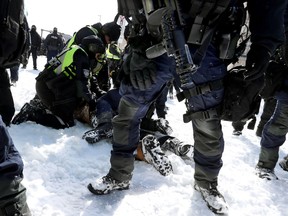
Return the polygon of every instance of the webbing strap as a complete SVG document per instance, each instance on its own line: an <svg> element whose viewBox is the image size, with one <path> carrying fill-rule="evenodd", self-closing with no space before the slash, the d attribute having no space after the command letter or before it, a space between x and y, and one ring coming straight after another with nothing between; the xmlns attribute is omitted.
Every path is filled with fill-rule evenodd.
<svg viewBox="0 0 288 216"><path fill-rule="evenodd" d="M217 80L209 82L210 83L205 83L201 85L195 86L194 88L186 89L181 92L177 94L177 97L178 101L183 101L181 100L187 99L193 96L204 94L208 93L214 90L217 90L223 87L223 80L221 79L222 80Z"/></svg>
<svg viewBox="0 0 288 216"><path fill-rule="evenodd" d="M200 17L208 19L213 17L215 18L219 17L219 15L223 13L223 12L228 6L230 2L230 0L191 0L191 7L189 11L189 15L193 18L196 18L196 16L200 16Z"/></svg>
<svg viewBox="0 0 288 216"><path fill-rule="evenodd" d="M192 111L187 111L183 116L183 122L186 123L190 122L193 119L205 119L220 118L221 110L222 110L222 106L218 106L218 107L203 111L194 112Z"/></svg>
<svg viewBox="0 0 288 216"><path fill-rule="evenodd" d="M200 66L205 54L212 39L214 34L214 30L216 29L217 25L217 24L221 22L223 18L219 16L221 16L228 6L230 1L228 0L212 0L208 1L205 1L204 5L203 5L201 14L196 16L194 23L192 26L188 40L188 43L196 44L201 45L196 51L193 56L193 60L194 64ZM205 23L207 22L204 19L208 18L205 15L209 16L214 18L215 19L209 21L209 23ZM194 0L191 2L196 1L202 1L200 0ZM216 24L215 20L217 20Z"/></svg>
<svg viewBox="0 0 288 216"><path fill-rule="evenodd" d="M217 23L221 22L221 19L219 19L220 15L225 11L228 6L230 1L228 0L204 0L206 1L200 0L192 0L190 5L192 5L190 9L189 14L193 19L194 17L194 22L192 26L188 40L188 43L201 45L207 43L209 44L210 41Z"/></svg>

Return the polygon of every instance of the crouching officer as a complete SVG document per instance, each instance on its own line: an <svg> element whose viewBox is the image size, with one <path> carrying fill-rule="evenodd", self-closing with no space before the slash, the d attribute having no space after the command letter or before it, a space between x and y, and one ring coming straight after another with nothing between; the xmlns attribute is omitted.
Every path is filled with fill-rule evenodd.
<svg viewBox="0 0 288 216"><path fill-rule="evenodd" d="M41 101L41 102L47 109L32 106L32 103L26 103L22 108L19 114L13 119L12 123L17 124L29 120L40 124L58 129L74 126L74 119L73 114L78 105L84 100L88 103L91 110L95 110L96 102L94 97L89 88L90 65L92 60L94 59L98 60L103 57L105 51L105 47L101 39L94 35L83 38L83 39L80 45L72 45L71 47L64 50L46 64L45 69L36 78L36 88L37 96Z"/></svg>

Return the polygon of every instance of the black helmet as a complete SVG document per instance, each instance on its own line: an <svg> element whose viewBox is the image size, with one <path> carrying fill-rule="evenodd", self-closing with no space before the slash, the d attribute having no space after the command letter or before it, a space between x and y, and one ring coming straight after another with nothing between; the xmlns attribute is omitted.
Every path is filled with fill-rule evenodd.
<svg viewBox="0 0 288 216"><path fill-rule="evenodd" d="M105 24L104 24L101 29L103 34L109 36L111 42L112 41L117 41L119 39L121 32L121 26L117 24L114 22L110 22Z"/></svg>
<svg viewBox="0 0 288 216"><path fill-rule="evenodd" d="M94 58L96 53L105 53L105 47L101 39L98 37L94 35L89 35L91 36L84 37L81 42L81 44L85 51L88 52L89 56L93 57Z"/></svg>
<svg viewBox="0 0 288 216"><path fill-rule="evenodd" d="M101 31L102 25L99 21L98 23L93 24L92 27L95 28L99 33Z"/></svg>

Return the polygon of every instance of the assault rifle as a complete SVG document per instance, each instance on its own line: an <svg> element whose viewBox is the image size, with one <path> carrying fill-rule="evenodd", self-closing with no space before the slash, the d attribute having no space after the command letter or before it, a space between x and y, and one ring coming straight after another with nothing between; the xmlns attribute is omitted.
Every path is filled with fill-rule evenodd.
<svg viewBox="0 0 288 216"><path fill-rule="evenodd" d="M199 8L191 6L190 12L195 15L194 23L193 24L187 41L186 39L183 30L186 25L185 20L184 20L178 0L172 0L167 3L158 9L151 8L149 4L144 4L148 1L142 1L146 17L148 30L152 36L156 37L161 34L162 36L162 42L148 49L146 53L148 58L153 58L167 52L168 55L175 57L176 67L176 71L180 79L182 89L187 89L195 86L192 80L191 75L196 72L200 65L213 36L215 28L220 21L220 17L227 8L230 1L212 1L202 2L202 0L196 0L200 5L204 4L203 8L205 8L205 14L207 14L207 18L197 14ZM197 45L199 47L193 55L193 60L192 58L186 42ZM161 25L161 29L157 27Z"/></svg>
<svg viewBox="0 0 288 216"><path fill-rule="evenodd" d="M188 88L194 85L192 81L191 76L197 70L199 66L193 62L182 28L185 24L177 1L176 0L171 2L175 3L169 7L163 7L146 16L147 20L147 24L148 30L152 36L156 36L160 34L162 35L162 42L151 47L147 49L146 54L147 58L154 58L166 52L168 56L174 57L176 65L176 71L179 76L181 83L181 88ZM146 12L149 9L144 8ZM159 30L159 26L161 27Z"/></svg>

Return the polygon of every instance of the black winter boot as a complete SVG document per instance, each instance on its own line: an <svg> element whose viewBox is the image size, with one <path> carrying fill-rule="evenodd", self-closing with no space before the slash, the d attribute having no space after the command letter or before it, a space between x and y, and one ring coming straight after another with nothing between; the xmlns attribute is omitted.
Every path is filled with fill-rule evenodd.
<svg viewBox="0 0 288 216"><path fill-rule="evenodd" d="M228 213L228 206L222 194L218 191L216 183L213 183L209 184L209 187L205 188L197 184L194 185L195 190L199 191L201 194L203 199L206 203L209 209L213 212L218 215L227 215Z"/></svg>
<svg viewBox="0 0 288 216"><path fill-rule="evenodd" d="M19 113L13 118L12 123L13 124L17 124L17 125L29 120L30 115L32 115L34 111L34 109L29 103L25 103L23 107L21 109Z"/></svg>

